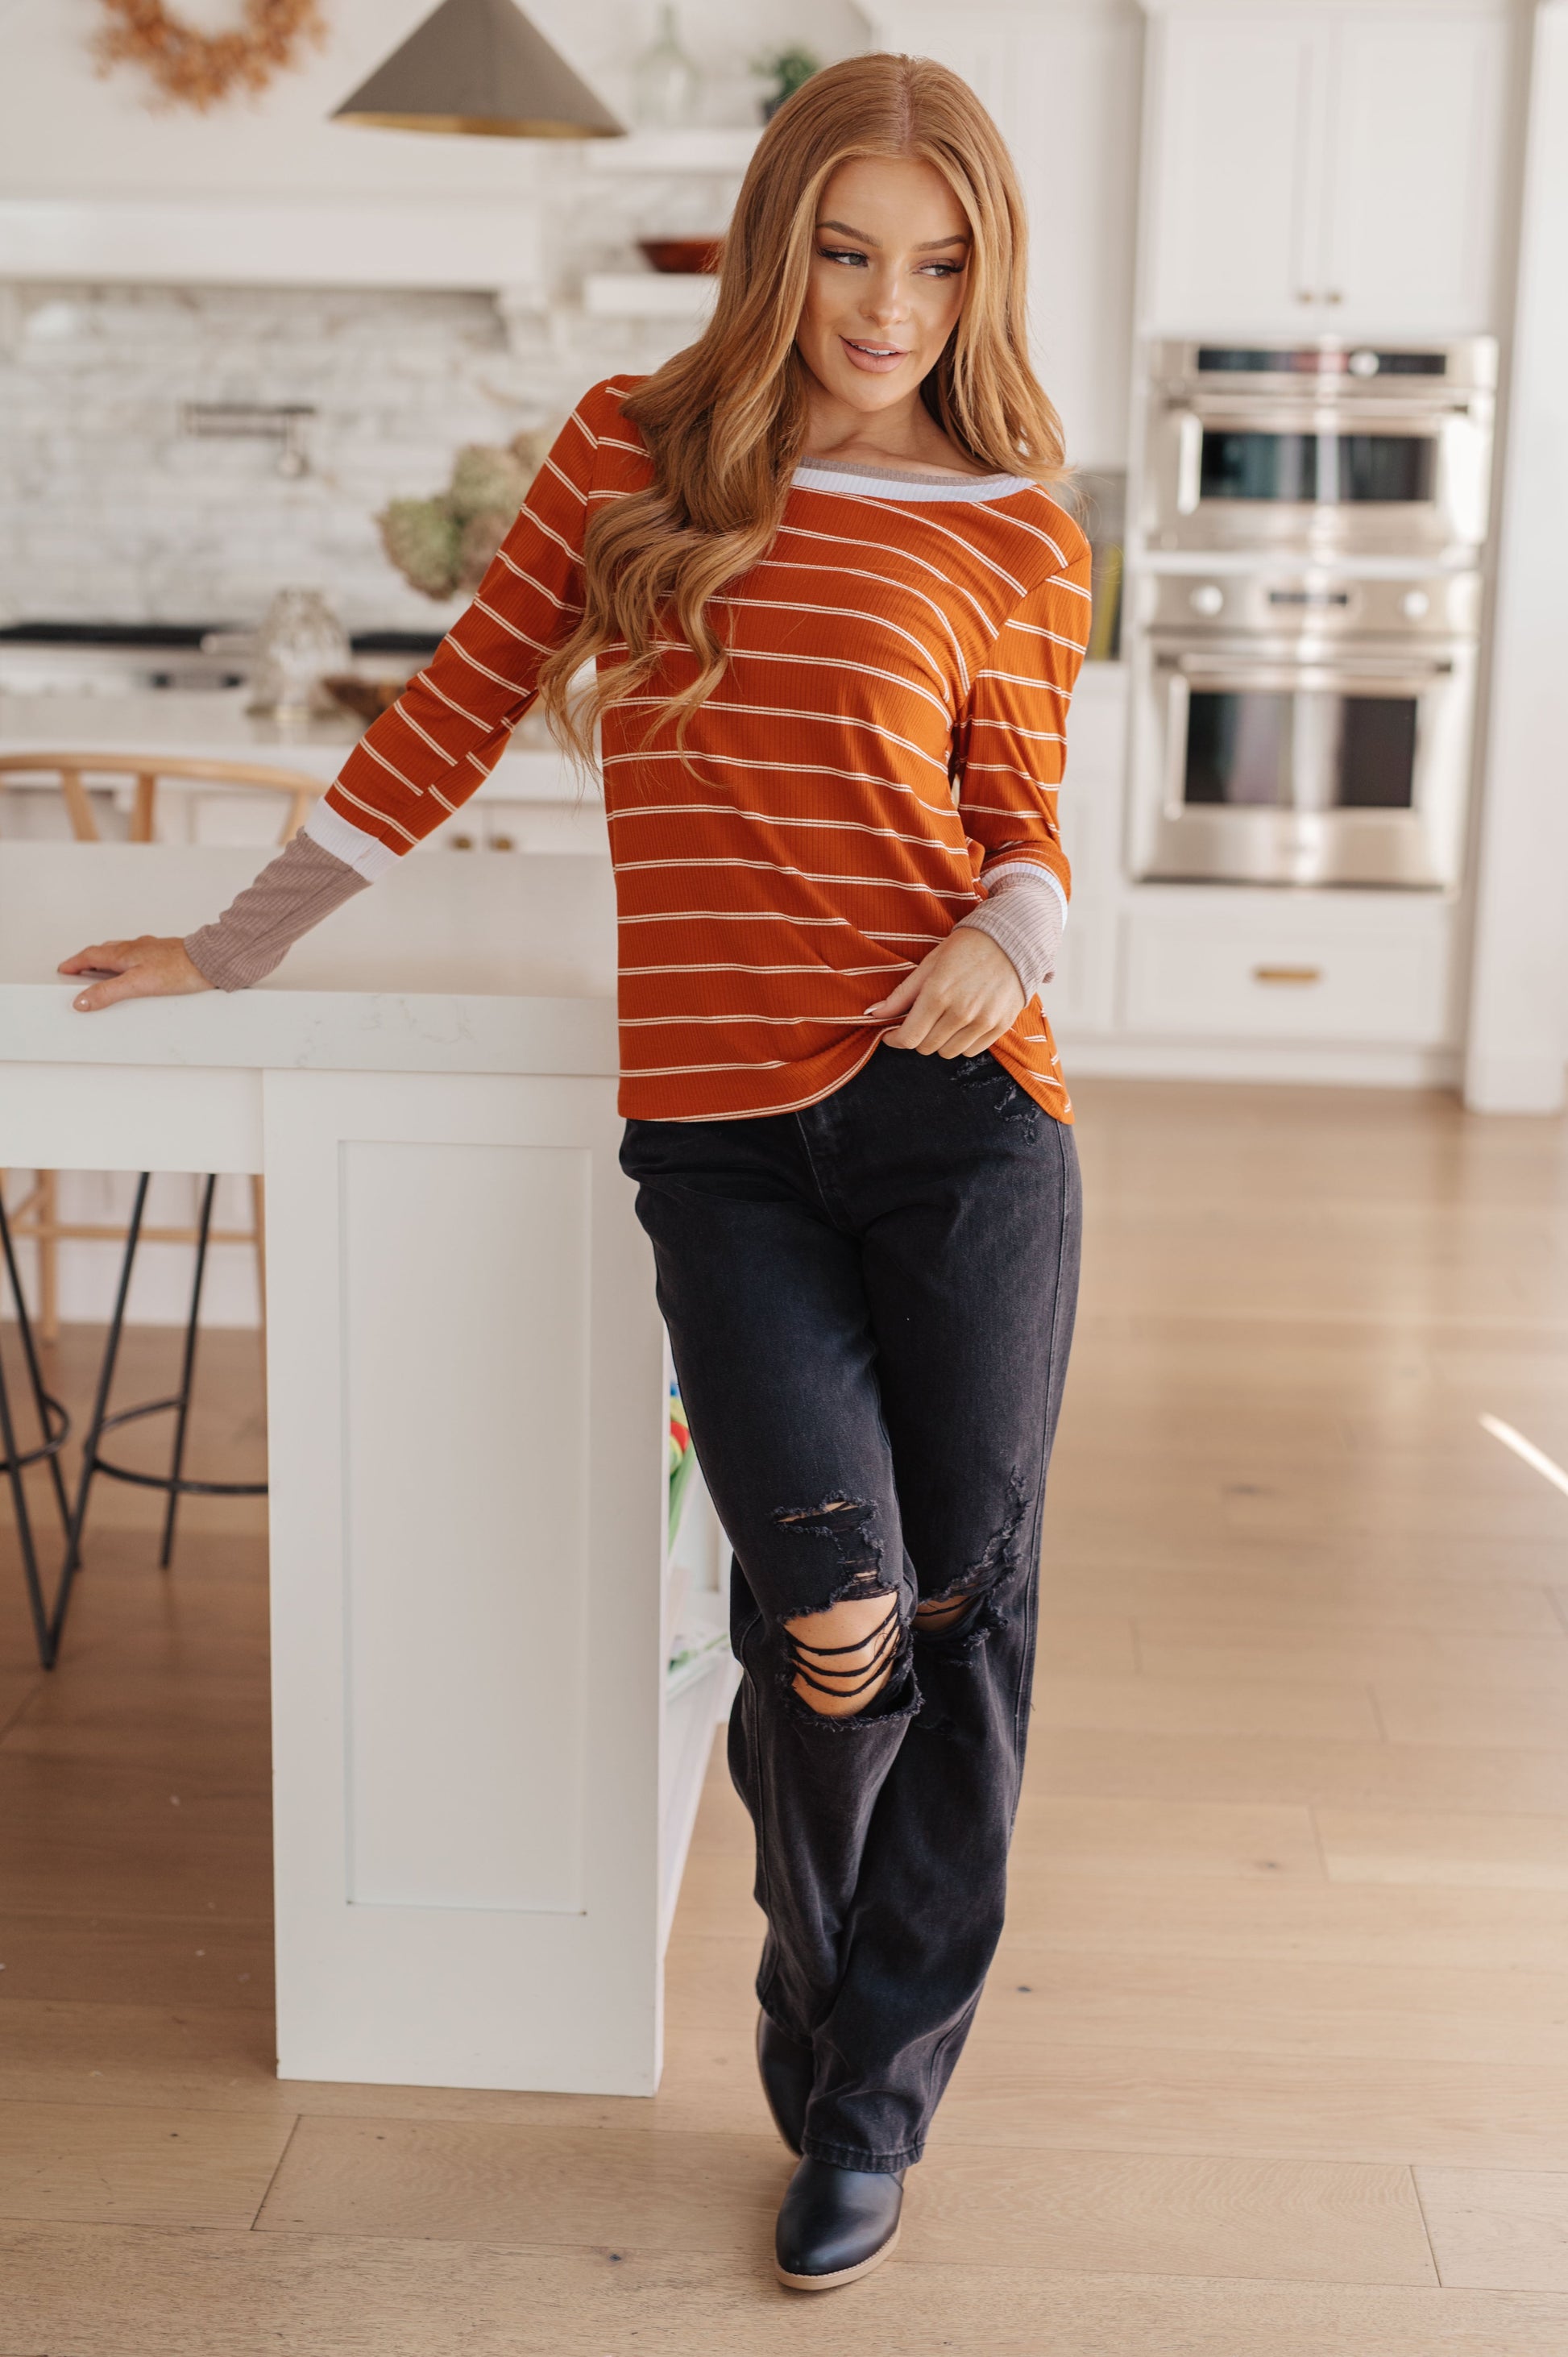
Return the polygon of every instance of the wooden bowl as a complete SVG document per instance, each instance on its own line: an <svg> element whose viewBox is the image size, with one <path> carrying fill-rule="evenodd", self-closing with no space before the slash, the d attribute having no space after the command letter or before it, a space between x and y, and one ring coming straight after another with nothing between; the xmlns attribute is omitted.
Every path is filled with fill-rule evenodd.
<svg viewBox="0 0 1568 2357"><path fill-rule="evenodd" d="M407 679L365 678L356 674L332 674L324 678L321 684L335 703L368 723L376 719L395 702L407 683Z"/></svg>
<svg viewBox="0 0 1568 2357"><path fill-rule="evenodd" d="M717 270L722 241L716 238L674 237L639 240L639 249L655 271L666 274L710 274Z"/></svg>

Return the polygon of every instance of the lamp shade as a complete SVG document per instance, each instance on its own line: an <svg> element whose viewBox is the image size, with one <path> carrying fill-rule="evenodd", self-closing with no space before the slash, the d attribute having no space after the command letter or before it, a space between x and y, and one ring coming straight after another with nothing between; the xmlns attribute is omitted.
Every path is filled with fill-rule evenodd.
<svg viewBox="0 0 1568 2357"><path fill-rule="evenodd" d="M510 0L442 0L442 4L335 112L333 119L400 129L496 136L574 139L622 135L623 127Z"/></svg>

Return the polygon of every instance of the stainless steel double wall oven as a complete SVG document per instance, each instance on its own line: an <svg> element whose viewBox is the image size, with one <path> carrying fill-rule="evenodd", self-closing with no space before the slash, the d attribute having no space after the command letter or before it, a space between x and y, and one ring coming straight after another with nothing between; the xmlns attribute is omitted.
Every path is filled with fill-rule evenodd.
<svg viewBox="0 0 1568 2357"><path fill-rule="evenodd" d="M1150 348L1141 507L1130 635L1134 701L1131 864L1141 877L1297 884L1449 887L1463 860L1490 479L1497 355L1489 338L1440 346L1155 344Z"/></svg>

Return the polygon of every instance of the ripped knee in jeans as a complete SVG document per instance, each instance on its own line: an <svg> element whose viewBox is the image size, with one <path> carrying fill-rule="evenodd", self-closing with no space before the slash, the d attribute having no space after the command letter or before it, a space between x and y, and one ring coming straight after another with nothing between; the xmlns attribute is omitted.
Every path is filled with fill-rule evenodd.
<svg viewBox="0 0 1568 2357"><path fill-rule="evenodd" d="M875 1530L875 1510L861 1499L832 1497L811 1508L776 1510L772 1519L780 1528L827 1542L834 1552L841 1578L825 1606L786 1620L782 1625L790 1689L806 1708L822 1718L839 1719L858 1716L883 1693L901 1663L906 1635L897 1592L882 1577L882 1544Z"/></svg>
<svg viewBox="0 0 1568 2357"><path fill-rule="evenodd" d="M1006 1509L1003 1520L988 1540L979 1558L947 1587L918 1602L914 1620L915 1636L928 1642L948 1638L956 1652L975 1651L992 1631L1004 1626L1005 1615L995 1591L1020 1567L1019 1546L1027 1516L1028 1494L1016 1469L1009 1477Z"/></svg>

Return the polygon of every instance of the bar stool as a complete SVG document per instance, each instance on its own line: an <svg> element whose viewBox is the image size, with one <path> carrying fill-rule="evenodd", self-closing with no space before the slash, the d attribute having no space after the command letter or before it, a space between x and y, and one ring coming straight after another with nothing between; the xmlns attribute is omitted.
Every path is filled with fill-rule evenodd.
<svg viewBox="0 0 1568 2357"><path fill-rule="evenodd" d="M148 1227L144 1218L150 1174L139 1173L129 1228L59 1219L54 1172L39 1172L14 1218L15 1232L35 1243L38 1258L41 1332L49 1340L58 1334L58 1249L62 1241L124 1239L120 1275L73 1501L67 1514L58 1454L66 1434L46 1435L47 1447L17 1459L6 1405L0 1439L15 1497L41 1660L51 1668L58 1652L77 1571L92 1487L100 1476L166 1493L159 1559L160 1569L171 1564L179 1501L185 1495L264 1496L267 1483L194 1479L184 1472L199 1315L209 1244L249 1242L256 1250L264 1321L264 1209L261 1179L252 1178L252 1225L250 1230L219 1230L212 1223L216 1174L200 1178L200 1209L194 1227ZM58 784L76 841L95 844L102 840L86 779L130 779L134 782L127 839L135 844L154 840L158 783L171 778L257 789L290 798L279 845L298 831L321 790L317 780L273 765L197 758L93 753L29 753L0 756L0 787L19 777L41 778ZM138 1245L144 1242L183 1242L195 1245L195 1263L177 1387L170 1396L108 1412ZM53 1611L44 1611L19 1467L48 1456L66 1527L65 1550ZM161 1413L175 1418L168 1471L157 1474L125 1466L103 1456L101 1444L105 1432ZM42 1398L32 1337L13 1271L12 1280L26 1332L25 1348L37 1397ZM5 1238L7 1265L11 1265L10 1230Z"/></svg>
<svg viewBox="0 0 1568 2357"><path fill-rule="evenodd" d="M81 1558L81 1543L92 1486L99 1476L165 1492L167 1498L159 1557L160 1570L171 1565L179 1500L188 1495L238 1497L266 1495L267 1482L191 1479L183 1469L194 1376L199 1310L207 1261L216 1177L207 1173L201 1182L201 1204L195 1233L196 1252L188 1313L185 1325L178 1386L171 1395L108 1413L124 1327L125 1308L143 1226L150 1173L141 1173L138 1178L92 1409L84 1437L75 1498L70 1514L59 1591L50 1624L51 1643L57 1652ZM127 1467L103 1456L101 1445L103 1434L147 1417L171 1412L175 1420L168 1471L160 1473ZM258 1259L264 1250L258 1230Z"/></svg>
<svg viewBox="0 0 1568 2357"><path fill-rule="evenodd" d="M43 1667L52 1667L56 1650L55 1617L46 1603L38 1566L38 1552L24 1477L27 1467L47 1462L62 1528L69 1534L70 1513L59 1455L71 1428L67 1409L45 1387L29 1314L20 1283L4 1199L0 1195L0 1264L16 1308L21 1350L39 1432L38 1446L23 1448L11 1404L4 1359L0 1357L0 1470L6 1478L10 1491L35 1641Z"/></svg>

